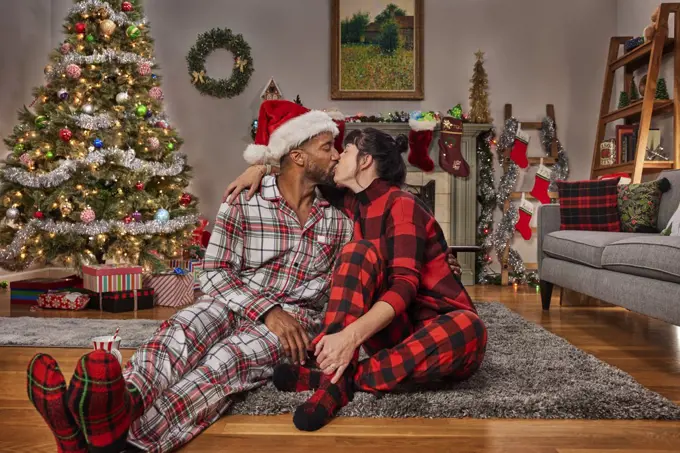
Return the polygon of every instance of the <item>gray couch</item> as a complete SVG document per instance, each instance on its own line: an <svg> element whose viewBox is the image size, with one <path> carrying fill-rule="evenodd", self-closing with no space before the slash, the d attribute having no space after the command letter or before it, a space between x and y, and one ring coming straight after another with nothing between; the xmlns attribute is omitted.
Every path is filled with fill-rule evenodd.
<svg viewBox="0 0 680 453"><path fill-rule="evenodd" d="M568 230L560 231L560 217L559 204L541 205L538 211L538 265L543 309L548 311L554 284L630 310L680 326L680 237L646 233L600 232ZM680 169L661 172L659 177L667 177L671 184L670 190L663 194L658 221L659 230L663 230L680 203Z"/></svg>

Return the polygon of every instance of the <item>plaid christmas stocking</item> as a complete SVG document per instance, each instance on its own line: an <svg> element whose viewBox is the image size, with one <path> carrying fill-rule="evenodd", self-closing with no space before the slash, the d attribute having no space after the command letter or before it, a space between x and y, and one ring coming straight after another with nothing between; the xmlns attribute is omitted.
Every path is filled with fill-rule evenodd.
<svg viewBox="0 0 680 453"><path fill-rule="evenodd" d="M461 142L463 127L462 120L447 116L442 119L441 124L441 133L439 141L439 165L445 171L457 177L467 177L470 172L469 166L461 154Z"/></svg>
<svg viewBox="0 0 680 453"><path fill-rule="evenodd" d="M531 195L538 199L542 204L546 204L550 203L550 198L548 194L548 190L550 182L551 170L547 167L545 165L541 164L538 169L535 178L535 183L533 189L532 187Z"/></svg>
<svg viewBox="0 0 680 453"><path fill-rule="evenodd" d="M129 426L133 418L141 414L141 399L137 391L131 392L124 381L120 364L115 356L103 350L95 350L81 357L77 365L68 390L68 406L76 422L82 431L91 450L100 453L117 453L125 449Z"/></svg>
<svg viewBox="0 0 680 453"><path fill-rule="evenodd" d="M528 166L527 151L529 141L530 137L527 133L521 130L521 125L518 127L513 147L510 154L510 157L519 167L524 169Z"/></svg>
<svg viewBox="0 0 680 453"><path fill-rule="evenodd" d="M41 415L51 430L57 442L57 452L62 453L87 453L88 451L84 436L66 405L66 385L64 377L57 363L51 356L44 354L36 354L29 363L27 371L27 390L29 399Z"/></svg>
<svg viewBox="0 0 680 453"><path fill-rule="evenodd" d="M434 169L434 163L429 156L429 149L433 136L433 130L436 125L436 121L419 120L409 119L409 125L411 129L409 133L409 140L410 150L407 158L409 163L425 172L432 172Z"/></svg>
<svg viewBox="0 0 680 453"><path fill-rule="evenodd" d="M531 239L532 231L530 226L530 222L533 215L534 208L532 203L526 200L523 192L519 208L519 219L515 225L515 229L521 233L522 237L527 240Z"/></svg>

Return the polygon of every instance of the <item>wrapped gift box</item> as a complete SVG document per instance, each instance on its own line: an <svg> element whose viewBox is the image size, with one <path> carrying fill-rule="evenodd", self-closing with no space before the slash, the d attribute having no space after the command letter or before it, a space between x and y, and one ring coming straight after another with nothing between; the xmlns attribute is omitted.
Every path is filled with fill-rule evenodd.
<svg viewBox="0 0 680 453"><path fill-rule="evenodd" d="M39 308L71 310L83 310L88 304L91 297L84 291L59 291L44 293L39 296L37 301Z"/></svg>
<svg viewBox="0 0 680 453"><path fill-rule="evenodd" d="M193 286L194 290L200 290L200 284L199 277L202 269L203 263L203 259L182 259L178 260L169 260L165 261L166 265L172 268L180 268L184 270L193 277Z"/></svg>
<svg viewBox="0 0 680 453"><path fill-rule="evenodd" d="M62 290L68 288L82 288L83 280L75 275L58 278L36 278L11 282L10 285L10 304L23 304L32 305L36 304L40 295L49 291Z"/></svg>
<svg viewBox="0 0 680 453"><path fill-rule="evenodd" d="M159 274L149 275L144 277L144 286L153 288L155 295L155 304L161 306L178 307L193 304L194 300L194 278L191 274L187 274L165 273L167 274Z"/></svg>
<svg viewBox="0 0 680 453"><path fill-rule="evenodd" d="M108 312L117 313L135 311L135 291L137 298L137 306L136 310L152 309L154 305L154 292L153 288L145 287L137 290L123 291L115 291L98 293L93 291L85 290L91 297L91 302L88 306L89 309L97 309Z"/></svg>
<svg viewBox="0 0 680 453"><path fill-rule="evenodd" d="M142 272L143 268L141 266L113 264L103 264L99 265L83 265L83 287L96 293L127 291L137 290L142 288Z"/></svg>

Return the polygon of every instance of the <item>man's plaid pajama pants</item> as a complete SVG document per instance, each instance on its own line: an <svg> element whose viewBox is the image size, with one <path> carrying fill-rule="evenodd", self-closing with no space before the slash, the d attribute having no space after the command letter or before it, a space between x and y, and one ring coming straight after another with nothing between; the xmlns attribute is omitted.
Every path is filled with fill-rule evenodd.
<svg viewBox="0 0 680 453"><path fill-rule="evenodd" d="M146 451L163 452L173 450L188 442L217 420L231 404L231 395L253 389L265 383L272 375L274 366L284 359L285 355L277 336L263 325L237 316L222 303L213 300L197 303L176 313L173 317L162 323L152 338L137 350L124 370L124 379L139 389L145 404L145 411L142 417L132 423L128 438L129 442ZM317 333L321 323L307 318L297 306L284 308L312 334Z"/></svg>
<svg viewBox="0 0 680 453"><path fill-rule="evenodd" d="M358 389L371 392L381 391L406 390L414 384L434 384L442 378L462 380L473 374L482 363L486 349L487 337L486 327L476 314L467 310L459 310L436 314L424 320L412 321L408 312L417 309L417 301L413 301L410 309L395 318L392 323L368 340L363 346L369 358L358 363L354 381ZM330 299L321 334L315 338L314 343L318 342L323 335L337 333L367 312L379 296L383 288L385 271L383 261L374 245L366 239L348 243L343 249L337 262L331 286Z"/></svg>

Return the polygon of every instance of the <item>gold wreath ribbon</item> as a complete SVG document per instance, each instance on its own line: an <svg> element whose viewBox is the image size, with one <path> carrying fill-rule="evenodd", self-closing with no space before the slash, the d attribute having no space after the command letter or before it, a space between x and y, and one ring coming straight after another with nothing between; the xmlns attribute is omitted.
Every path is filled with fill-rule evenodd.
<svg viewBox="0 0 680 453"><path fill-rule="evenodd" d="M204 79L205 73L205 71L203 70L199 72L195 71L194 70L192 74L193 78L192 83L194 84L200 81L200 83L205 83Z"/></svg>
<svg viewBox="0 0 680 453"><path fill-rule="evenodd" d="M247 65L248 61L247 59L241 59L241 57L237 57L235 64L238 68L239 68L240 72L244 72L245 66Z"/></svg>

